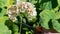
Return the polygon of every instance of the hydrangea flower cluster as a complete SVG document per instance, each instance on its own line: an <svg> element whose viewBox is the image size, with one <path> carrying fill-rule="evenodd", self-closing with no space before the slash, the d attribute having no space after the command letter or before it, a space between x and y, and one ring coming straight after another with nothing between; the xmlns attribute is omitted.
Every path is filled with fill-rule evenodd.
<svg viewBox="0 0 60 34"><path fill-rule="evenodd" d="M10 20L14 21L13 22L17 20L16 16L18 15L17 7L14 5L10 7L7 12L8 15Z"/></svg>
<svg viewBox="0 0 60 34"><path fill-rule="evenodd" d="M35 6L32 4L28 2L20 2L19 4L12 6L9 8L8 13L9 18L14 21L18 19L16 17L17 15L22 13L23 15L27 10L27 16L28 14L27 18L28 16L28 20L32 20L34 17L35 19L37 14ZM17 7L18 7L18 8L17 9Z"/></svg>

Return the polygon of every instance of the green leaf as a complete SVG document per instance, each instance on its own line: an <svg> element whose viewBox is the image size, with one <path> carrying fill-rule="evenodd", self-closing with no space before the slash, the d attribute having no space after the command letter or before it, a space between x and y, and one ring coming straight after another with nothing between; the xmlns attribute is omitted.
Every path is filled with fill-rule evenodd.
<svg viewBox="0 0 60 34"><path fill-rule="evenodd" d="M8 9L2 8L1 7L2 11L0 13L0 17L2 17L6 14L7 10Z"/></svg>
<svg viewBox="0 0 60 34"><path fill-rule="evenodd" d="M56 13L52 10L46 10L48 9L44 10L40 13L40 15L41 19L40 17L41 22L41 26L47 29L49 29L49 25L48 24L49 20L54 18L55 14Z"/></svg>
<svg viewBox="0 0 60 34"><path fill-rule="evenodd" d="M59 19L60 17L60 12L57 12L55 15L54 19Z"/></svg>
<svg viewBox="0 0 60 34"><path fill-rule="evenodd" d="M5 23L0 23L0 34L11 34L11 31L9 30L8 29L4 24Z"/></svg>
<svg viewBox="0 0 60 34"><path fill-rule="evenodd" d="M6 4L7 0L0 0L0 7L4 7Z"/></svg>
<svg viewBox="0 0 60 34"><path fill-rule="evenodd" d="M42 0L40 4L40 8L43 9L50 9L48 10L52 9L52 5L51 1L43 0Z"/></svg>
<svg viewBox="0 0 60 34"><path fill-rule="evenodd" d="M33 4L37 3L38 0L31 0L32 5Z"/></svg>
<svg viewBox="0 0 60 34"><path fill-rule="evenodd" d="M32 34L32 32L30 31L26 31L26 34Z"/></svg>
<svg viewBox="0 0 60 34"><path fill-rule="evenodd" d="M55 19L53 20L52 21L53 27L56 31L60 32L60 23Z"/></svg>
<svg viewBox="0 0 60 34"><path fill-rule="evenodd" d="M60 26L59 28L60 24L58 21L60 21L57 19L60 19L60 12L57 12L55 15L54 19L52 21L53 27L56 31L60 32Z"/></svg>
<svg viewBox="0 0 60 34"><path fill-rule="evenodd" d="M15 24L13 24L13 31L18 33L18 26Z"/></svg>
<svg viewBox="0 0 60 34"><path fill-rule="evenodd" d="M60 5L60 0L57 0L59 7Z"/></svg>
<svg viewBox="0 0 60 34"><path fill-rule="evenodd" d="M9 18L5 16L4 17L0 17L0 23L3 23Z"/></svg>
<svg viewBox="0 0 60 34"><path fill-rule="evenodd" d="M7 27L5 24L5 22L8 18L4 16L5 17L0 17L0 34L11 34L11 32Z"/></svg>

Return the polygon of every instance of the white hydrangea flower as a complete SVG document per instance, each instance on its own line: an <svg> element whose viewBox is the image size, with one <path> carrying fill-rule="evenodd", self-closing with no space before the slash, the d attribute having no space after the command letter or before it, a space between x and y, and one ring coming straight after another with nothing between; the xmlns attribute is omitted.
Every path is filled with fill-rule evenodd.
<svg viewBox="0 0 60 34"><path fill-rule="evenodd" d="M19 2L21 3L17 6L20 7L20 12L25 13L27 9L28 13L28 16L26 16L30 19L28 20L32 20L32 18L35 18L37 14L36 9L34 5L28 2Z"/></svg>
<svg viewBox="0 0 60 34"><path fill-rule="evenodd" d="M17 16L19 12L17 11L17 7L14 5L9 8L7 13L9 17L9 19L13 21L13 22L17 20L16 16Z"/></svg>
<svg viewBox="0 0 60 34"><path fill-rule="evenodd" d="M32 20L34 17L35 19L37 14L35 6L32 4L28 2L21 2L17 4L10 7L7 13L8 13L9 18L13 21L16 21L17 20L16 16L19 14L23 13L24 14L27 10L28 15L27 13L28 17L27 15L28 19L28 20Z"/></svg>

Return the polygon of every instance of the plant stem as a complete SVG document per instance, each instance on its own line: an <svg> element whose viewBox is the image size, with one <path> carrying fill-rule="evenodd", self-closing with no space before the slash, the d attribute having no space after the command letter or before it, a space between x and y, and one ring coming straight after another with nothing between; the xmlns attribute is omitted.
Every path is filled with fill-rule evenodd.
<svg viewBox="0 0 60 34"><path fill-rule="evenodd" d="M20 34L21 34L22 22L22 16L19 18L21 19L20 22Z"/></svg>

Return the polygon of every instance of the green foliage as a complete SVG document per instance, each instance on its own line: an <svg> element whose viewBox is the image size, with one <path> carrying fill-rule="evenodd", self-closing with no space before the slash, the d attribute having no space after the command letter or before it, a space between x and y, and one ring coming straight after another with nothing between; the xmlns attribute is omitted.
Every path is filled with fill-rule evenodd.
<svg viewBox="0 0 60 34"><path fill-rule="evenodd" d="M52 9L52 5L51 1L46 0L42 0L40 4L41 9Z"/></svg>
<svg viewBox="0 0 60 34"><path fill-rule="evenodd" d="M23 0L21 1L30 2L35 5L37 13L36 20L37 18L37 20L30 22L23 16L22 23L23 21L22 27L21 28L22 34L30 34L28 33L33 34L34 34L36 26L42 25L41 26L46 29L51 29L52 28L56 30L58 32L60 32L60 0ZM10 20L9 19L6 14L8 8L12 5L13 5L14 1L16 4L15 0L10 0L12 1L8 0L0 0L0 34L18 34L21 33L17 31L21 30L19 29L20 27L21 22L20 24L21 20L20 22L21 18L20 17L21 15L17 17L18 19L18 21L14 22L13 22ZM26 13L23 15L28 16L26 14L28 13ZM27 18L28 18L29 17L27 17Z"/></svg>
<svg viewBox="0 0 60 34"><path fill-rule="evenodd" d="M4 7L6 4L7 0L0 0L0 7Z"/></svg>
<svg viewBox="0 0 60 34"><path fill-rule="evenodd" d="M60 12L57 12L55 13L55 11L54 10L44 10L40 13L40 18L41 18L41 26L47 29L49 29L53 27L56 31L60 32L59 28L60 29L59 25L60 25L60 22L58 22L59 20L58 19L60 19ZM51 23L50 25L48 24ZM50 21L52 19L52 21ZM50 26L52 24L52 26ZM49 21L50 21L50 22ZM52 22L52 23L51 23ZM49 26L50 26L50 27Z"/></svg>
<svg viewBox="0 0 60 34"><path fill-rule="evenodd" d="M8 4L7 2L8 2L8 0L0 0L0 34L12 34L12 29L10 31L9 28L7 26L9 26L10 27L11 24L9 24L9 22L7 24L9 24L9 25L6 26L5 24L7 20L9 20L6 14L7 13L7 8L9 7L7 5L12 5L11 3ZM13 26L14 28L15 26ZM12 23L13 24L13 23ZM15 30L16 30L16 29Z"/></svg>
<svg viewBox="0 0 60 34"><path fill-rule="evenodd" d="M45 28L49 29L48 23L50 19L53 19L55 15L55 12L51 10L46 10L48 9L44 10L40 13L41 21L42 21L41 26L43 26Z"/></svg>
<svg viewBox="0 0 60 34"><path fill-rule="evenodd" d="M54 19L56 20L52 20L53 27L56 31L60 32L60 22L57 21L59 20Z"/></svg>
<svg viewBox="0 0 60 34"><path fill-rule="evenodd" d="M0 28L1 26L0 30L0 34L11 34L11 30L8 29L4 24L5 23L0 23Z"/></svg>
<svg viewBox="0 0 60 34"><path fill-rule="evenodd" d="M45 6L45 4L41 5L44 6L42 9L44 9L43 11L40 13L41 26L47 29L51 29L52 28L55 29L57 31L60 32L60 27L59 26L60 25L60 8L59 8L60 6L59 5L60 3L59 3L59 0L56 0L55 2L53 2L54 0L52 1L52 0L50 0L51 1L51 5L50 5L50 3L49 4L46 4L47 5L47 7ZM46 2L45 1L43 3L45 2L46 3L46 2L49 2L48 0L46 0ZM56 5L52 3L56 3L57 4L58 3L58 5ZM51 6L48 8L48 5ZM54 7L54 5L56 6ZM50 7L52 7L50 8ZM56 1L57 1L57 2ZM46 8L45 7L46 7ZM45 8L45 9L44 8ZM48 8L48 9L47 8ZM51 20L51 21L50 21Z"/></svg>
<svg viewBox="0 0 60 34"><path fill-rule="evenodd" d="M4 17L0 17L0 34L11 34L11 30L9 30L5 24L5 21L8 19L5 15Z"/></svg>
<svg viewBox="0 0 60 34"><path fill-rule="evenodd" d="M60 0L56 0L58 1L58 5L60 6Z"/></svg>

